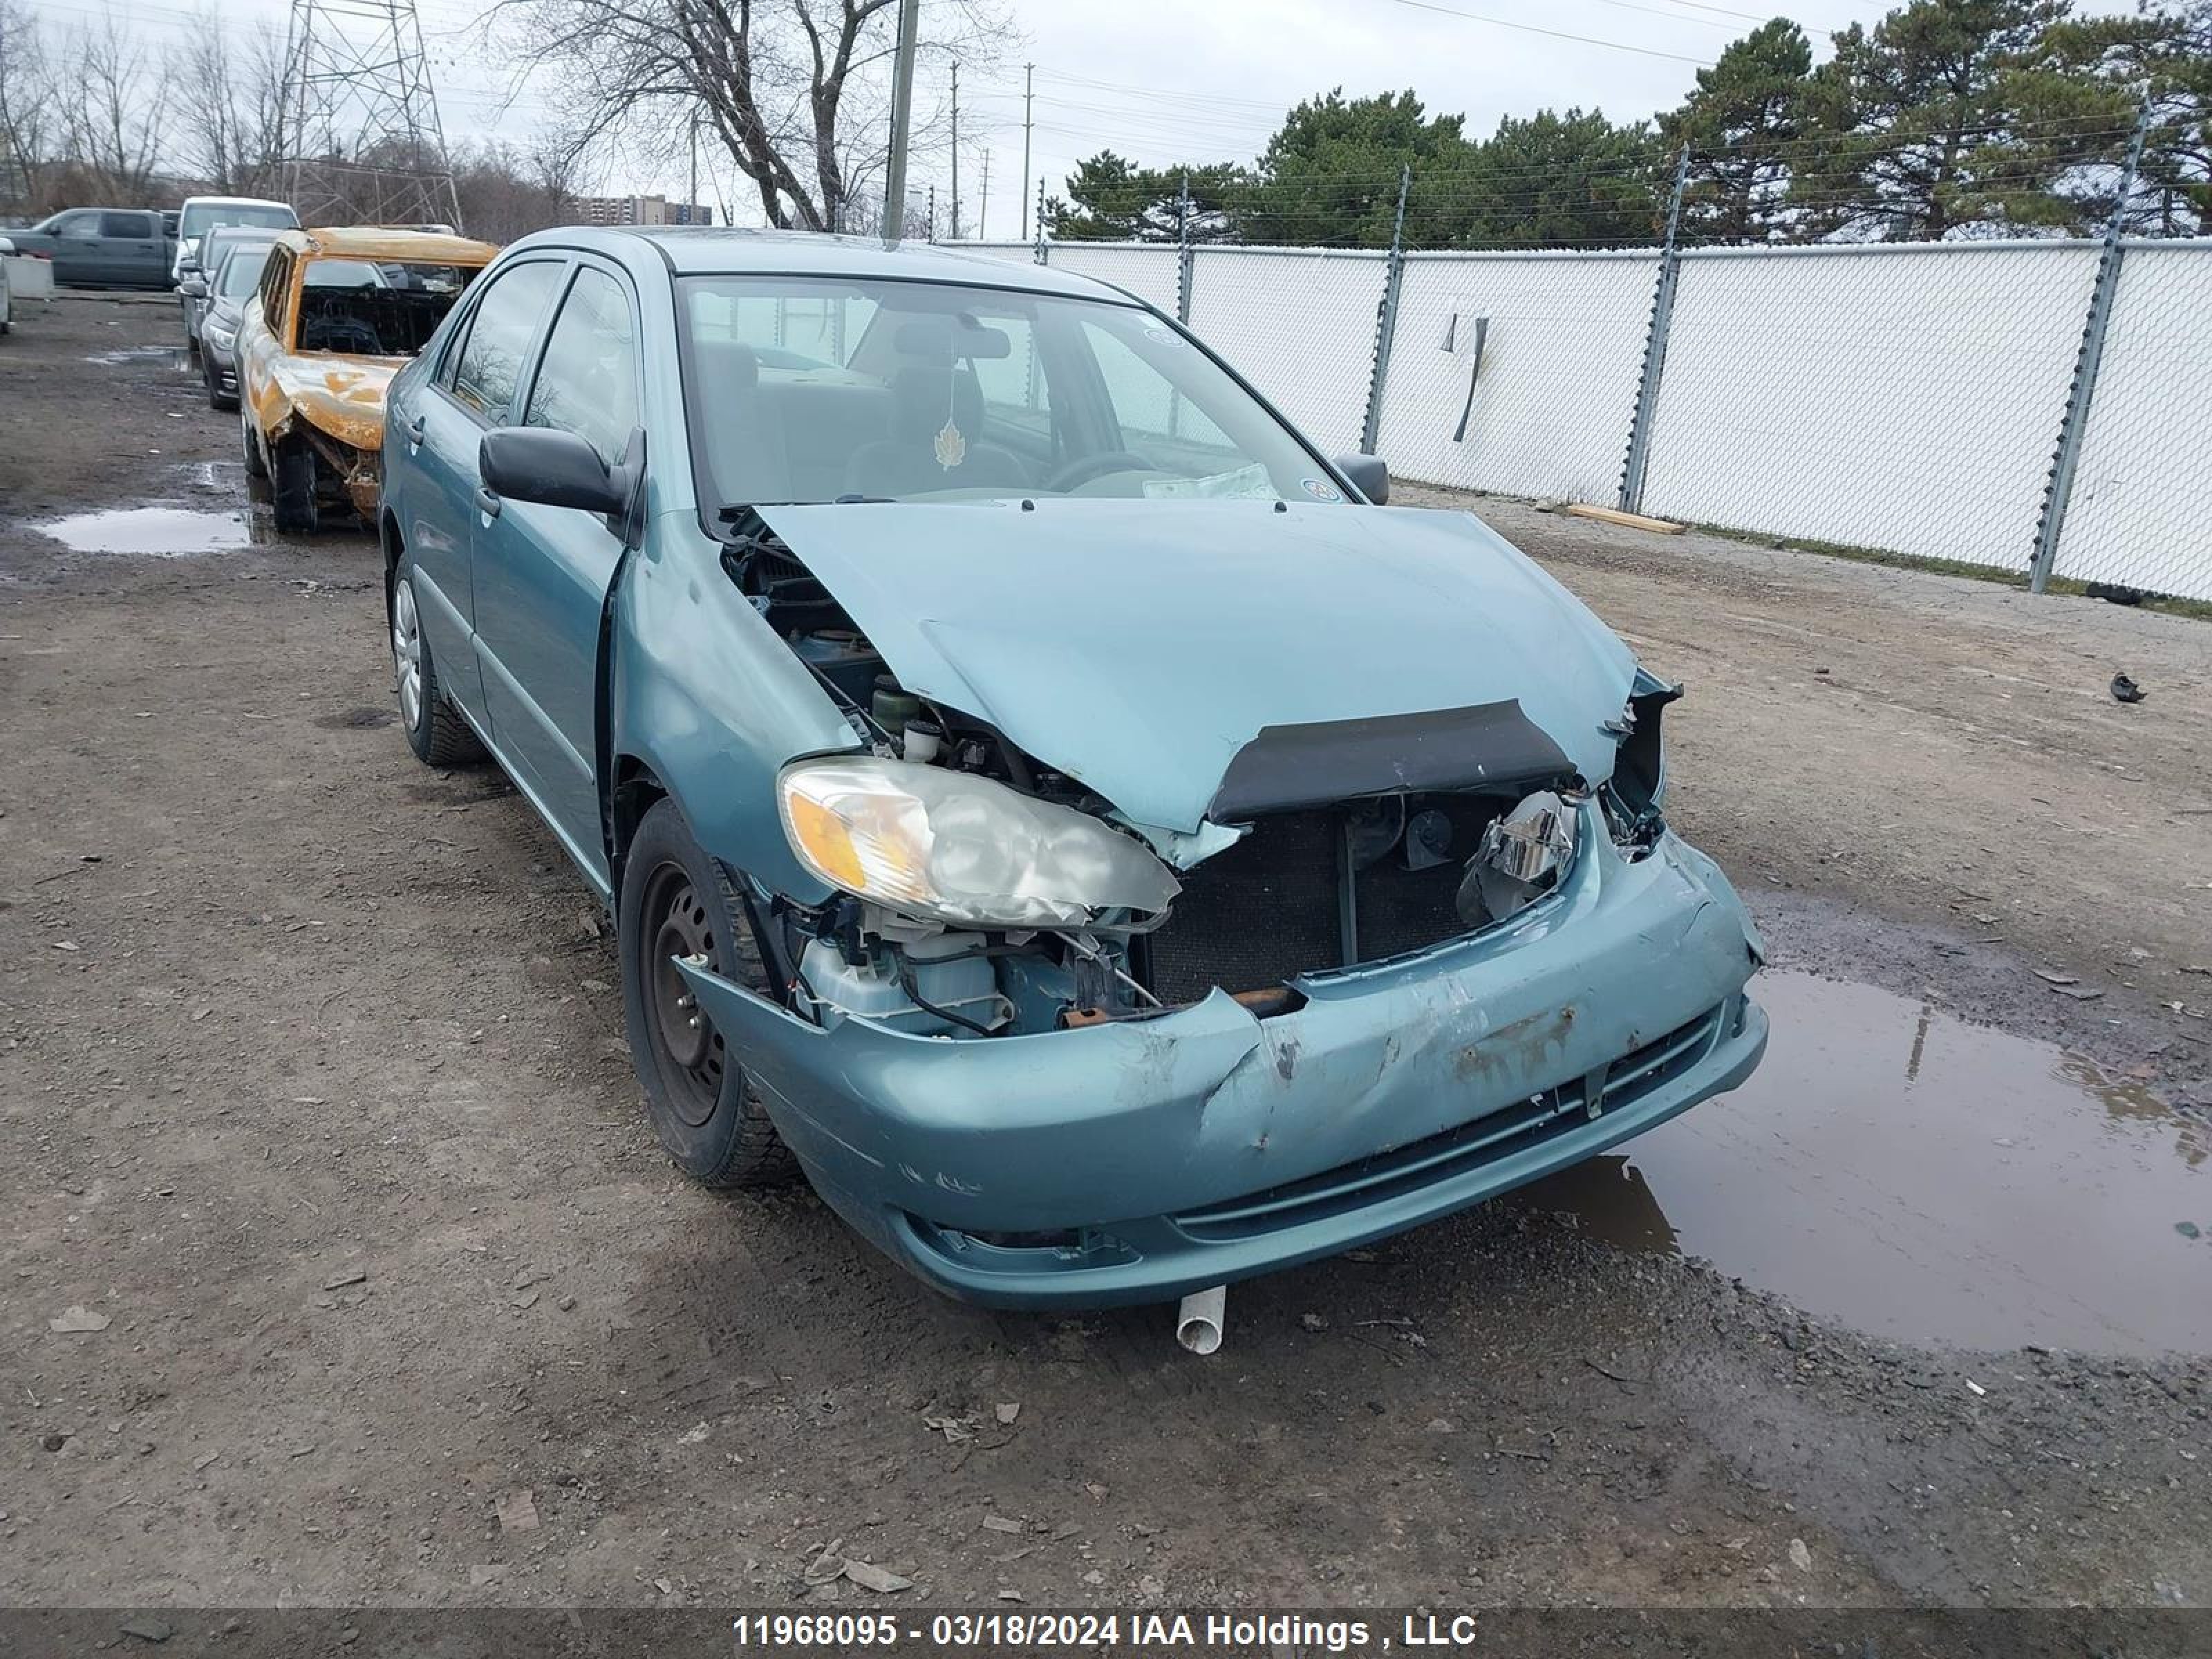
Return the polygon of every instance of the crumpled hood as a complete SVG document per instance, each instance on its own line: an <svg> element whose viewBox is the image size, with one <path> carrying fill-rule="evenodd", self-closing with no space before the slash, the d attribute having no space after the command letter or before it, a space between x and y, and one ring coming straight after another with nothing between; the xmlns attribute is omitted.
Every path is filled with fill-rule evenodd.
<svg viewBox="0 0 2212 1659"><path fill-rule="evenodd" d="M1636 669L1631 652L1580 602L1472 514L1439 510L1256 502L1039 499L1030 510L1014 501L768 506L761 516L837 599L908 690L992 722L1028 753L1086 783L1139 825L1196 832L1237 752L1263 729L1517 702L1521 713L1593 783L1611 775L1617 746L1601 725L1621 715Z"/></svg>
<svg viewBox="0 0 2212 1659"><path fill-rule="evenodd" d="M271 376L295 410L317 427L356 449L373 450L380 447L386 392L392 376L410 359L319 354L285 354L276 358Z"/></svg>

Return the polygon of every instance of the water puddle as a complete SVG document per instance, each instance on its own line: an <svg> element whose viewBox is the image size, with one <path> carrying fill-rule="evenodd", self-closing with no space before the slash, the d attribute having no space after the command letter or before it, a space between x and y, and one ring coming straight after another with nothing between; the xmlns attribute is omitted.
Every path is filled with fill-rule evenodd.
<svg viewBox="0 0 2212 1659"><path fill-rule="evenodd" d="M85 356L83 362L100 366L118 366L157 359L167 360L173 365L184 354L179 348L164 345L149 345L119 349Z"/></svg>
<svg viewBox="0 0 2212 1659"><path fill-rule="evenodd" d="M266 538L250 514L243 510L214 510L145 507L88 513L37 523L33 527L80 552L173 557L240 550Z"/></svg>
<svg viewBox="0 0 2212 1659"><path fill-rule="evenodd" d="M1750 1083L1601 1158L1524 1189L1532 1206L1575 1212L1587 1231L1628 1248L1694 1255L1807 1310L1898 1340L2002 1349L2026 1344L2100 1352L2212 1351L2212 1129L2055 1047L1968 1024L1928 1005L1864 986L1769 971L1753 988L1773 1019L1770 1052Z"/></svg>

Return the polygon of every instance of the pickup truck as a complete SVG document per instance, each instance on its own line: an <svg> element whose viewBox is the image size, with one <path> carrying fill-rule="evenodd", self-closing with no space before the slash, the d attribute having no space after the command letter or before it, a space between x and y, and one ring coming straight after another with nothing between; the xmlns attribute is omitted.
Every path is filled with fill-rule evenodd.
<svg viewBox="0 0 2212 1659"><path fill-rule="evenodd" d="M82 207L56 213L30 230L9 232L17 253L51 259L56 283L68 286L168 288L173 244L165 232L162 215L157 210Z"/></svg>

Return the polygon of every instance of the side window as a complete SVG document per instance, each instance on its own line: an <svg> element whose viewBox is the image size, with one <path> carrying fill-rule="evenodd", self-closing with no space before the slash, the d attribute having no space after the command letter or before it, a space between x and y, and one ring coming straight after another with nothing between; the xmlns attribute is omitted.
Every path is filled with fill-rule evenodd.
<svg viewBox="0 0 2212 1659"><path fill-rule="evenodd" d="M638 421L637 347L629 300L622 286L605 272L587 265L580 268L553 326L526 407L525 424L563 429L584 437L609 465L619 459Z"/></svg>
<svg viewBox="0 0 2212 1659"><path fill-rule="evenodd" d="M994 427L1023 428L1041 436L1049 434L1051 404L1046 379L1037 355L1034 325L1027 317L1001 315L981 318L987 326L1007 337L1010 349L1005 357L974 359L971 364L984 398L988 422Z"/></svg>
<svg viewBox="0 0 2212 1659"><path fill-rule="evenodd" d="M151 240L155 235L152 216L147 213L108 211L100 216L100 234L106 239L134 240Z"/></svg>
<svg viewBox="0 0 2212 1659"><path fill-rule="evenodd" d="M54 234L60 239L76 240L96 240L101 235L100 214L91 212L82 212L66 216L58 222Z"/></svg>
<svg viewBox="0 0 2212 1659"><path fill-rule="evenodd" d="M260 289L265 325L281 343L288 340L288 309L294 260L292 250L280 247L271 253Z"/></svg>
<svg viewBox="0 0 2212 1659"><path fill-rule="evenodd" d="M559 261L538 260L515 265L495 276L477 306L463 343L450 388L456 399L494 423L503 421L513 401L526 354L563 266Z"/></svg>

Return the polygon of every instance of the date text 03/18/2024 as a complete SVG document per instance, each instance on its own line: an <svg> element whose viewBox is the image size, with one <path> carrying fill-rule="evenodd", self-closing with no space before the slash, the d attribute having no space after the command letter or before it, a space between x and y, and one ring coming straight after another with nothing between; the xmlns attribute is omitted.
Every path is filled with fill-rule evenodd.
<svg viewBox="0 0 2212 1659"><path fill-rule="evenodd" d="M1295 1613L1255 1614L1156 1613L984 1612L945 1611L931 1614L927 1621L890 1613L756 1613L732 1620L732 1636L738 1653L892 1648L903 1642L945 1648L1083 1651L1121 1649L1198 1650L1263 1650L1291 1644L1312 1651L1346 1653L1469 1647L1480 1639L1480 1622L1474 1615L1403 1614L1394 1631L1384 1620Z"/></svg>

